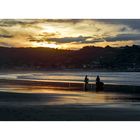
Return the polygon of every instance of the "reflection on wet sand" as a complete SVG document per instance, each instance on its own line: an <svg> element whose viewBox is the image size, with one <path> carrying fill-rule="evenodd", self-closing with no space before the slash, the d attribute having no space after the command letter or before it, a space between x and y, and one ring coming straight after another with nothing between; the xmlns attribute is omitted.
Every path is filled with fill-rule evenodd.
<svg viewBox="0 0 140 140"><path fill-rule="evenodd" d="M139 94L130 93L110 92L97 92L91 91L85 92L81 90L68 89L67 87L53 87L49 86L33 85L33 83L29 84L17 84L17 81L16 84L0 84L0 120L13 120L17 121L18 120L22 121L24 120L28 121L29 120L33 121L38 120L42 120L49 121L47 120L60 121L65 121L69 120L78 121L82 120L86 121L91 120L130 120L140 120L140 111Z"/></svg>
<svg viewBox="0 0 140 140"><path fill-rule="evenodd" d="M87 105L91 106L96 105L102 104L100 105L111 104L130 103L139 101L140 99L139 95L137 94L120 93L114 92L97 92L97 93L92 91L88 92L72 90L65 89L59 88L40 86L28 86L22 85L24 86L18 85L5 85L0 88L0 104L7 105L12 104L12 105L16 104L21 105Z"/></svg>

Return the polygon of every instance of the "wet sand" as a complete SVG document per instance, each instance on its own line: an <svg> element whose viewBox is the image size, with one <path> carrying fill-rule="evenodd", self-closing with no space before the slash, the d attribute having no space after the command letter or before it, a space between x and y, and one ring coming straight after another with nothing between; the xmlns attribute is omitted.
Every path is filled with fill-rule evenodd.
<svg viewBox="0 0 140 140"><path fill-rule="evenodd" d="M21 86L25 85L26 87L26 85L31 86L42 86L46 87L47 86L49 88L54 87L52 88L56 88L71 90L78 90L83 91L84 89L84 83L77 83L61 82L51 81L47 81L31 80L16 80L10 79L12 80L8 79L0 79L0 86L7 85L17 85ZM104 87L104 91L122 92L131 93L140 93L140 86L128 85L117 85L109 84L105 84ZM95 84L93 84L89 83L88 87L89 91L95 91Z"/></svg>
<svg viewBox="0 0 140 140"><path fill-rule="evenodd" d="M122 97L122 101L116 102L116 103L113 101L109 101L109 96L106 98L102 99L103 94L95 100L95 101L91 99L94 98L93 94L89 93L93 96L89 97L88 96L90 95L80 94L81 95L77 94L78 95L73 94L47 93L33 93L29 94L29 93L0 92L0 121L140 121L140 107L139 98L136 98L127 96ZM119 100L115 97L114 95L114 100ZM96 96L99 96L100 92L99 94ZM129 102L131 99L131 103ZM83 98L84 102L82 100Z"/></svg>
<svg viewBox="0 0 140 140"><path fill-rule="evenodd" d="M111 92L107 91L103 92L97 92L99 93L94 92L94 89L88 92L83 92L83 84L79 83L71 83L69 86L69 83L48 82L16 80L0 80L0 121L140 121L140 97L138 87L137 92L134 92L133 87L129 86L130 87L114 85L119 88L120 92ZM122 92L122 89L120 87L124 88L127 92ZM111 86L112 89L117 91L117 88ZM133 92L130 91L129 88L133 90Z"/></svg>
<svg viewBox="0 0 140 140"><path fill-rule="evenodd" d="M60 106L56 105L58 106L38 106L18 107L0 107L0 120L3 121L140 121L140 110L136 110L125 108L117 108L101 107L97 106L93 107L73 106L67 105L69 106Z"/></svg>

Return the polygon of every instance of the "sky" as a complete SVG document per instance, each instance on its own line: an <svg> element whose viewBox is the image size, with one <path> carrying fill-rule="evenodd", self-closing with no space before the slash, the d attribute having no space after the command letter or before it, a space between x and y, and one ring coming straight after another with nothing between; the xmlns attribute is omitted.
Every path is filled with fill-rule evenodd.
<svg viewBox="0 0 140 140"><path fill-rule="evenodd" d="M0 19L0 46L5 47L45 47L63 49L79 49L85 46L89 46L93 45L95 46L104 47L108 45L114 47L118 47L127 45L130 46L134 44L140 45L140 19Z"/></svg>

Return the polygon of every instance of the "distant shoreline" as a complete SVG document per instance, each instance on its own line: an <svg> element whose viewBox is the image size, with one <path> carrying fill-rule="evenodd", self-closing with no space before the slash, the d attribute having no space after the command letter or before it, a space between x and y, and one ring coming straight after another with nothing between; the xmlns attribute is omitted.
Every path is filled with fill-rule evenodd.
<svg viewBox="0 0 140 140"><path fill-rule="evenodd" d="M133 72L140 71L140 63L139 58L140 46L138 45L134 45L130 47L126 46L118 48L108 46L104 48L92 46L86 46L81 49L77 50L62 50L50 48L1 48L0 46L0 69L7 70L5 69L22 70L53 70L51 69L59 70L63 70L67 69L72 70L78 70L83 69L83 70L104 71L128 71Z"/></svg>

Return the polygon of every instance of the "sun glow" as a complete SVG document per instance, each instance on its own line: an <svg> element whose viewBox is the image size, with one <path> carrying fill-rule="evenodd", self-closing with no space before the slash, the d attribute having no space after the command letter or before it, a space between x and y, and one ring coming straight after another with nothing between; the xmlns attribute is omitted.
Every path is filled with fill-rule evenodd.
<svg viewBox="0 0 140 140"><path fill-rule="evenodd" d="M33 42L32 46L35 47L43 47L54 48L58 48L59 46L59 45L51 43L50 44L46 42Z"/></svg>

